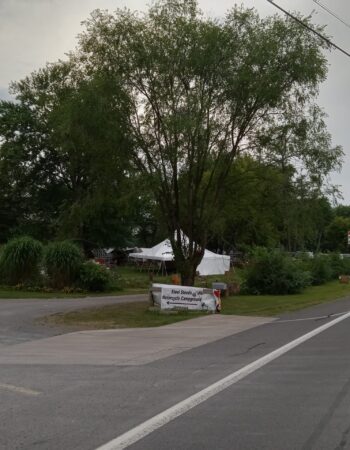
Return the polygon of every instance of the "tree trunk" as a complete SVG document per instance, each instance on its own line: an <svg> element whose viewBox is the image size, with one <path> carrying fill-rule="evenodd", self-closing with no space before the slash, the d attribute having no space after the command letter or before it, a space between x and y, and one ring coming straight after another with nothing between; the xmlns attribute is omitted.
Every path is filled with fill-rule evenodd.
<svg viewBox="0 0 350 450"><path fill-rule="evenodd" d="M196 268L197 267L193 265L193 263L191 268L190 264L186 264L181 268L179 268L179 270L181 278L181 285L184 286L193 286L195 282Z"/></svg>
<svg viewBox="0 0 350 450"><path fill-rule="evenodd" d="M196 273L197 268L201 261L203 256L202 253L200 255L198 254L186 259L180 259L180 260L175 257L175 262L177 270L180 274L181 278L181 284L184 286L194 286Z"/></svg>

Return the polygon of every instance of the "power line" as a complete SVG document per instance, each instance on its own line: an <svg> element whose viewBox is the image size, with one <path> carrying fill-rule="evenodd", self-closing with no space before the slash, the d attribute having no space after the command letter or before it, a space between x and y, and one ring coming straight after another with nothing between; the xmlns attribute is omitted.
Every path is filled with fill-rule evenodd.
<svg viewBox="0 0 350 450"><path fill-rule="evenodd" d="M271 0L266 0L273 5L289 17L296 21L297 22L302 26L318 36L321 39L326 42L332 47L340 51L347 56L350 57L350 53L346 51L337 45L317 31L305 23L300 19L284 9L275 3Z"/></svg>
<svg viewBox="0 0 350 450"><path fill-rule="evenodd" d="M346 26L349 28L350 28L350 24L346 22L339 16L318 0L313 0L314 2L315 3L322 8L331 15L335 18L341 22Z"/></svg>

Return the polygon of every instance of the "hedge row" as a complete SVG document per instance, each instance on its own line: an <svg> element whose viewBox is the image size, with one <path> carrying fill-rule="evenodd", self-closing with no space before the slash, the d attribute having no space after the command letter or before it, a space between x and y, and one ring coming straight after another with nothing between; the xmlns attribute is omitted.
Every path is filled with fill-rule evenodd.
<svg viewBox="0 0 350 450"><path fill-rule="evenodd" d="M257 249L251 256L250 262L246 270L246 280L243 287L244 292L255 295L265 294L276 295L296 294L302 292L308 285L320 285L337 278L341 275L350 275L350 259L342 259L339 254L319 255L312 257L306 255L298 257L292 257L281 251L277 250Z"/></svg>

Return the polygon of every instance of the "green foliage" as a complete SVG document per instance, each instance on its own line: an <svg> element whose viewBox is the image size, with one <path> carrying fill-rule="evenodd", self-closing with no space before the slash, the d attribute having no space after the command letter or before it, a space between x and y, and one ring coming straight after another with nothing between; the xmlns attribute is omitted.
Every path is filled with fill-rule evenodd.
<svg viewBox="0 0 350 450"><path fill-rule="evenodd" d="M26 233L47 240L54 239L78 239L91 247L116 245L125 246L130 245L133 226L138 217L137 201L139 192L132 176L135 172L129 157L129 142L125 124L127 109L121 89L117 90L115 82L102 75L87 78L81 73L78 81L75 77L79 69L70 62L61 62L50 64L11 86L17 102L0 102L0 242L10 236Z"/></svg>
<svg viewBox="0 0 350 450"><path fill-rule="evenodd" d="M282 238L283 219L282 208L284 204L282 196L283 187L292 174L284 174L277 168L257 161L251 156L238 157L229 172L225 182L221 202L221 212L214 217L210 229L211 233L217 241L217 245L213 244L213 248L222 248L221 242L229 242L231 246L242 250L247 246L251 247L261 245L271 247L278 245Z"/></svg>
<svg viewBox="0 0 350 450"><path fill-rule="evenodd" d="M334 208L334 212L335 216L346 217L346 218L350 218L350 206L348 205L338 205L338 206Z"/></svg>
<svg viewBox="0 0 350 450"><path fill-rule="evenodd" d="M222 21L214 21L201 14L196 0L161 0L153 3L146 14L138 14L120 9L114 14L96 10L86 24L86 30L79 36L80 60L87 70L107 73L132 94L129 98L128 127L132 139L137 145L132 148L131 154L137 166L149 179L149 184L162 211L174 252L175 262L183 280L193 283L196 267L201 259L201 251L206 246L209 225L220 212L220 203L225 179L235 158L247 148L255 148L254 134L260 131L264 134L271 125L271 111L281 121L287 112L287 105L293 104L296 111L295 117L300 117L303 107L316 93L318 83L325 78L327 69L326 60L321 51L322 42L293 21L272 17L261 20L255 10L235 7L228 12ZM181 229L189 237L187 242L182 239ZM329 141L325 140L323 155L328 149ZM301 128L296 125L295 134Z"/></svg>
<svg viewBox="0 0 350 450"><path fill-rule="evenodd" d="M269 251L269 250L260 249L253 257L249 266L247 269L246 280L244 288L248 293L260 295L270 294L273 295L283 295L299 293L310 284L310 274L304 271L300 263L280 251L276 250Z"/></svg>
<svg viewBox="0 0 350 450"><path fill-rule="evenodd" d="M329 257L325 255L317 255L313 258L310 258L309 262L308 267L310 271L312 283L314 285L320 285L326 283L332 279L333 273L331 261Z"/></svg>
<svg viewBox="0 0 350 450"><path fill-rule="evenodd" d="M338 253L332 253L328 255L330 267L331 267L332 278L335 279L339 277L341 275L346 275L346 269L347 261L341 258L340 254Z"/></svg>
<svg viewBox="0 0 350 450"><path fill-rule="evenodd" d="M68 241L62 241L60 242L54 242L48 245L45 252L44 260L45 266L50 283L52 287L60 289L72 286L77 280L79 275L79 271L83 260L81 250L75 245Z"/></svg>
<svg viewBox="0 0 350 450"><path fill-rule="evenodd" d="M341 148L332 146L325 126L324 113L313 104L318 85L326 78L327 61L323 51L325 44L294 21L276 16L260 18L255 10L235 6L220 20L213 20L200 13L197 0L158 0L143 15L122 9L112 14L97 9L85 23L85 29L80 35L77 49L66 60L50 64L11 86L16 102L0 102L0 242L16 234L28 234L45 239L75 239L87 247L108 246L129 246L136 239L151 241L154 235L164 230L172 241L177 266L184 279L192 282L203 251L211 234L219 240L238 244L275 246L281 243L290 250L319 247L328 219L328 203L321 198L321 184L341 160ZM253 164L244 164L229 177L231 182L239 171L238 185L226 190L225 180L237 156L248 154L254 160L253 174L249 172ZM190 238L186 244L181 237L180 229ZM298 166L308 175L302 178Z"/></svg>
<svg viewBox="0 0 350 450"><path fill-rule="evenodd" d="M30 87L25 83L21 83L21 88L24 98L13 102L0 101L0 241L23 234L27 234L39 239L50 239L54 228L53 224L57 220L58 205L65 189L62 182L61 163L58 157L57 150L52 146L51 137L51 130L47 123L42 102L39 106L39 96L32 83ZM37 102L31 100L35 95Z"/></svg>
<svg viewBox="0 0 350 450"><path fill-rule="evenodd" d="M328 256L329 258L330 263L332 271L332 278L336 279L341 275L350 275L350 258L345 257L341 257L341 255L337 253L333 253Z"/></svg>
<svg viewBox="0 0 350 450"><path fill-rule="evenodd" d="M350 217L336 216L329 225L326 230L325 241L325 245L328 250L332 251L336 251L344 253L348 252L347 234L350 229Z"/></svg>
<svg viewBox="0 0 350 450"><path fill-rule="evenodd" d="M42 244L38 241L30 237L23 236L10 240L2 249L0 256L0 275L3 280L11 285L14 285L31 281L37 278L39 274L39 266L42 258L43 250Z"/></svg>
<svg viewBox="0 0 350 450"><path fill-rule="evenodd" d="M311 276L311 281L314 286L321 285L328 282L333 279L337 279L341 275L350 275L350 258L344 258L338 253L331 253L329 254L319 254L312 258L305 256L301 258L301 262L303 267L305 271L309 271Z"/></svg>
<svg viewBox="0 0 350 450"><path fill-rule="evenodd" d="M105 267L90 261L85 263L80 267L79 277L80 283L85 290L92 291L105 291L108 287L111 280L111 276L108 269Z"/></svg>
<svg viewBox="0 0 350 450"><path fill-rule="evenodd" d="M350 275L350 258L347 257L343 259L342 270L342 275Z"/></svg>

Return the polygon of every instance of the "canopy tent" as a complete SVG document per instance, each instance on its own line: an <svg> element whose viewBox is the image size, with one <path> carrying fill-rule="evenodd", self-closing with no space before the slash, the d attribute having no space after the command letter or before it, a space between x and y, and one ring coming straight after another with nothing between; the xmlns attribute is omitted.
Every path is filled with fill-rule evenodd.
<svg viewBox="0 0 350 450"><path fill-rule="evenodd" d="M205 249L204 255L201 262L197 268L198 273L203 276L225 274L230 268L230 257L227 255L220 255ZM128 256L134 260L145 261L169 262L174 260L174 256L171 244L169 238L151 248L141 248L142 251L137 253L132 253Z"/></svg>

